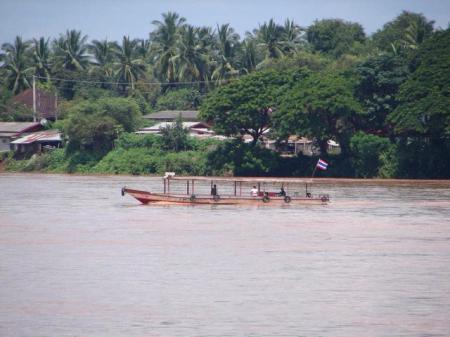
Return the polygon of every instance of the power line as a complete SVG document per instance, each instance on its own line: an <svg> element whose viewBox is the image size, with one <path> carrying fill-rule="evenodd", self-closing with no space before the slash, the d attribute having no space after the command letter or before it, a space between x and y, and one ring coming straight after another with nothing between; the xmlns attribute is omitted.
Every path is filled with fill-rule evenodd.
<svg viewBox="0 0 450 337"><path fill-rule="evenodd" d="M75 79L71 79L57 78L51 77L50 80L52 81L73 82L77 83L96 84L101 84L124 85L131 85L127 82L117 82L99 81L81 80ZM199 84L216 83L216 81L189 81L183 82L180 81L176 82L139 82L139 84L150 85L178 85ZM225 79L223 80L219 80L220 84L229 82L235 79ZM35 76L36 78L49 80L49 78L44 76Z"/></svg>

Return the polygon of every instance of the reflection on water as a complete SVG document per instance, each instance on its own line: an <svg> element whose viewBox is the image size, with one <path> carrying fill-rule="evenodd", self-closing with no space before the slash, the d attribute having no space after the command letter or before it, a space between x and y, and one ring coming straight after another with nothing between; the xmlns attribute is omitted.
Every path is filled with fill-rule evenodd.
<svg viewBox="0 0 450 337"><path fill-rule="evenodd" d="M208 206L142 206L129 196L120 197L120 187L124 185L139 188L160 188L160 179L136 177L93 177L54 175L20 175L2 174L0 181L0 336L449 336L450 325L450 184L429 186L417 183L398 186L380 185L318 185L313 192L330 194L333 200L328 206L262 207Z"/></svg>

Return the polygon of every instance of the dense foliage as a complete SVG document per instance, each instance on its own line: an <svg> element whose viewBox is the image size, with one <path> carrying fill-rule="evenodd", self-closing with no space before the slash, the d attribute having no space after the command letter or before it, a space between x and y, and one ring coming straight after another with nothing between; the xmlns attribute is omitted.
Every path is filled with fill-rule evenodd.
<svg viewBox="0 0 450 337"><path fill-rule="evenodd" d="M276 126L280 133L286 136L292 134L301 134L315 140L322 153L327 153L327 141L331 139L337 140L344 151L348 148L349 139L354 129L353 121L357 115L361 113L361 107L357 100L353 97L353 82L336 73L328 72L321 72L311 74L304 74L304 78L290 90L286 91L281 103L279 111L274 118L276 121Z"/></svg>
<svg viewBox="0 0 450 337"><path fill-rule="evenodd" d="M8 159L8 168L12 170L38 170L64 172L154 173L159 174L166 170L189 174L282 175L309 175L319 155L330 162L330 170L319 174L334 176L429 178L450 178L450 30L434 30L434 23L421 14L403 12L371 36L367 36L360 24L336 19L318 20L308 27L302 27L290 20L278 25L272 18L241 38L228 23L213 28L191 26L177 13L169 12L152 22L154 28L146 39L134 39L126 36L119 42L104 40L90 40L78 30L69 30L54 39L37 38L26 42L20 37L2 46L0 54L0 121L28 121L32 116L30 109L16 104L13 96L30 87L34 75L39 88L59 95L59 121L52 126L65 132L66 147L22 162ZM180 122L162 131L162 136L140 136L132 134L142 123L140 116L149 112L173 109L184 110L199 109L201 117L210 123L218 134L230 137L228 141L196 140L188 136ZM307 137L313 141L316 154L311 157L302 155L286 158L275 152L258 146L262 138L273 140L278 150L288 145L289 136ZM335 154L327 150L330 140L339 143L341 151Z"/></svg>
<svg viewBox="0 0 450 337"><path fill-rule="evenodd" d="M280 72L270 71L259 71L251 74L218 89L213 94L209 95L202 105L200 117L207 121L212 123L219 134L230 136L241 135L239 136L250 135L253 139L254 145L262 135L271 125L271 115L283 88L292 81L289 74Z"/></svg>

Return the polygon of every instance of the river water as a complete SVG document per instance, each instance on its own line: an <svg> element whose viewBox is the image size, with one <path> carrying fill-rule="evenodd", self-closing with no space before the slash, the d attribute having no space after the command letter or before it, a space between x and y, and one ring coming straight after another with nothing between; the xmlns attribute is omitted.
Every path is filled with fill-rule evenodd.
<svg viewBox="0 0 450 337"><path fill-rule="evenodd" d="M432 184L416 182L399 184L335 183L319 184L313 192L331 194L332 202L325 206L247 207L217 206L143 206L129 196L121 197L121 186L150 189L160 185L161 179L140 177L0 174L0 336L243 336L450 336L450 182Z"/></svg>

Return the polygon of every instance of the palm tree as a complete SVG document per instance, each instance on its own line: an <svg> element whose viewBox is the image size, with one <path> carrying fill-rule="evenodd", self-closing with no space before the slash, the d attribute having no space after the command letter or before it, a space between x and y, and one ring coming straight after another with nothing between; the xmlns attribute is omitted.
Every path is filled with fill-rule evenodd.
<svg viewBox="0 0 450 337"><path fill-rule="evenodd" d="M73 71L78 70L83 70L87 68L89 64L89 57L87 53L87 44L86 46L87 37L85 34L83 37L81 31L71 30L67 30L65 35L61 35L58 39L54 41L55 56L56 62L56 66L65 70Z"/></svg>
<svg viewBox="0 0 450 337"><path fill-rule="evenodd" d="M6 82L9 89L15 94L16 94L31 86L27 77L31 74L32 70L27 54L29 46L29 42L23 41L21 37L17 36L13 45L8 43L3 44L1 49L5 52L0 56L0 62L3 62L1 68L5 69L7 74Z"/></svg>
<svg viewBox="0 0 450 337"><path fill-rule="evenodd" d="M47 82L51 82L51 52L49 44L50 44L49 39L45 39L43 36L39 40L33 39L33 48L32 55L34 66L34 73L39 79Z"/></svg>
<svg viewBox="0 0 450 337"><path fill-rule="evenodd" d="M267 23L262 24L259 28L254 30L254 34L258 43L258 45L263 51L266 60L270 59L279 58L284 55L283 48L283 27L278 25L272 19Z"/></svg>
<svg viewBox="0 0 450 337"><path fill-rule="evenodd" d="M181 37L178 46L179 53L174 57L178 70L178 75L181 80L192 81L203 81L207 79L207 56L202 53L202 47L198 35L199 29L187 24L182 30Z"/></svg>
<svg viewBox="0 0 450 337"><path fill-rule="evenodd" d="M99 73L101 78L106 80L110 79L113 75L113 63L116 55L115 53L118 47L116 43L105 40L98 41L100 40L93 40L91 44L88 47L89 50L95 58L93 72Z"/></svg>
<svg viewBox="0 0 450 337"><path fill-rule="evenodd" d="M257 61L257 51L256 44L255 40L251 38L246 38L241 45L241 66L242 64L241 72L245 73L249 73L256 69Z"/></svg>
<svg viewBox="0 0 450 337"><path fill-rule="evenodd" d="M174 12L162 13L163 21L156 20L151 23L157 26L157 28L154 32L151 33L152 47L152 54L160 76L162 80L166 80L167 82L172 83L176 81L176 70L175 57L178 53L177 46L178 39L180 34L180 30L186 20Z"/></svg>
<svg viewBox="0 0 450 337"><path fill-rule="evenodd" d="M199 41L199 45L202 52L202 53L206 54L210 54L211 53L216 41L215 38L213 30L211 27L199 27L197 33Z"/></svg>
<svg viewBox="0 0 450 337"><path fill-rule="evenodd" d="M430 31L429 24L423 21L418 18L410 21L407 27L403 29L399 38L395 41L390 43L391 48L394 55L398 55L398 54L408 50L416 50L430 35Z"/></svg>
<svg viewBox="0 0 450 337"><path fill-rule="evenodd" d="M282 34L283 52L286 54L296 53L302 42L302 36L301 36L303 29L301 28L292 20L287 19L284 25Z"/></svg>
<svg viewBox="0 0 450 337"><path fill-rule="evenodd" d="M144 61L147 60L150 54L150 49L151 45L150 40L146 39L140 39L137 46L137 52L139 55Z"/></svg>
<svg viewBox="0 0 450 337"><path fill-rule="evenodd" d="M138 40L132 40L128 37L124 36L122 41L122 45L118 47L116 52L117 62L115 62L115 66L116 70L115 74L120 87L125 91L127 87L131 87L132 90L134 90L136 81L140 78L145 76L145 71L146 67L143 61L139 56L137 50Z"/></svg>
<svg viewBox="0 0 450 337"><path fill-rule="evenodd" d="M234 59L236 47L239 41L239 35L234 32L234 29L229 26L229 24L224 24L217 28L217 37L218 53L215 60L214 65L214 70L212 73L211 78L216 80L219 84L221 80L237 75L238 75L239 71L235 68L234 63Z"/></svg>
<svg viewBox="0 0 450 337"><path fill-rule="evenodd" d="M417 49L422 42L427 38L427 30L426 23L415 20L410 23L410 24L405 30L403 38L399 41L402 46L408 49Z"/></svg>

